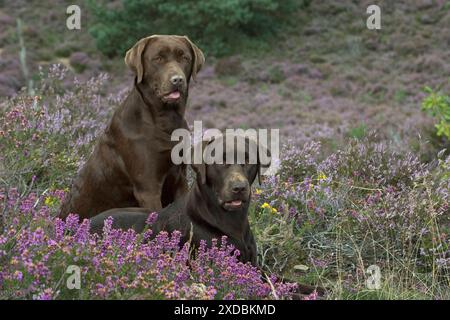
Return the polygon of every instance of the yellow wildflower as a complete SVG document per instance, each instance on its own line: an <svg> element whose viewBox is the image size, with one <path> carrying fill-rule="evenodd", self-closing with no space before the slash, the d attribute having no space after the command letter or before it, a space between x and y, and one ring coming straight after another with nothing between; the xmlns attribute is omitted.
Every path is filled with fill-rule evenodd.
<svg viewBox="0 0 450 320"><path fill-rule="evenodd" d="M267 209L273 214L277 214L278 212L279 211L275 208L274 208L266 202L262 205L261 206L262 209Z"/></svg>
<svg viewBox="0 0 450 320"><path fill-rule="evenodd" d="M262 190L258 188L255 189L255 194L257 195L261 194Z"/></svg>
<svg viewBox="0 0 450 320"><path fill-rule="evenodd" d="M57 201L55 197L49 196L46 197L44 202L46 206L50 207L55 205Z"/></svg>
<svg viewBox="0 0 450 320"><path fill-rule="evenodd" d="M327 178L327 176L322 172L321 171L318 175L318 179L319 181L323 180L326 180Z"/></svg>
<svg viewBox="0 0 450 320"><path fill-rule="evenodd" d="M271 207L266 201L261 207L262 209L269 208Z"/></svg>

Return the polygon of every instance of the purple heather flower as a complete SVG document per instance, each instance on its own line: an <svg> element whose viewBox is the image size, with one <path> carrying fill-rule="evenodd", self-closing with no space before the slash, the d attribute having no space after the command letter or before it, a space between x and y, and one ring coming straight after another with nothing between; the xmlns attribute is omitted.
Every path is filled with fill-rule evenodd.
<svg viewBox="0 0 450 320"><path fill-rule="evenodd" d="M318 296L318 294L316 290L315 289L312 293L307 296L302 299L304 300L317 300Z"/></svg>
<svg viewBox="0 0 450 320"><path fill-rule="evenodd" d="M146 221L146 224L150 226L154 224L156 221L158 217L158 213L154 212L152 213L150 213Z"/></svg>

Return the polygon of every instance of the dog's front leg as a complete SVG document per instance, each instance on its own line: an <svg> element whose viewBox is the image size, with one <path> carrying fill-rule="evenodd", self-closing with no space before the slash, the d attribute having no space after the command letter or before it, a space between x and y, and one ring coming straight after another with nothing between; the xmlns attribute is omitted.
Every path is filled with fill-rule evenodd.
<svg viewBox="0 0 450 320"><path fill-rule="evenodd" d="M163 170L157 164L158 160L146 151L146 150L142 145L132 140L128 144L128 149L121 150L123 169L124 172L129 178L130 183L133 189L133 195L139 207L147 208L156 211L162 209L161 200L162 184L164 180Z"/></svg>

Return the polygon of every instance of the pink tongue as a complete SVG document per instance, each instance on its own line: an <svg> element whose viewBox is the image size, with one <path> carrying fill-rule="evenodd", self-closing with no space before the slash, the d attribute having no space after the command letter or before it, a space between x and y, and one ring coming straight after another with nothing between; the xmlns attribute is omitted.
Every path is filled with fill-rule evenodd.
<svg viewBox="0 0 450 320"><path fill-rule="evenodd" d="M236 201L232 201L231 204L235 206L237 206L241 205L242 201L238 200L234 200Z"/></svg>
<svg viewBox="0 0 450 320"><path fill-rule="evenodd" d="M180 97L180 93L179 91L175 91L171 93L170 93L167 97L171 99L178 99Z"/></svg>

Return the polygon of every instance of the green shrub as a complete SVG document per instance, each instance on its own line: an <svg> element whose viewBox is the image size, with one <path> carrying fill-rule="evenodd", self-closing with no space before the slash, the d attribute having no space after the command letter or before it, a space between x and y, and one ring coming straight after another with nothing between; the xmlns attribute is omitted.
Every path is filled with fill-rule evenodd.
<svg viewBox="0 0 450 320"><path fill-rule="evenodd" d="M436 134L439 136L444 136L448 139L450 139L450 96L438 93L429 87L426 87L425 90L429 95L423 100L422 105L422 110L427 111L439 122L435 126L437 130Z"/></svg>
<svg viewBox="0 0 450 320"><path fill-rule="evenodd" d="M92 0L87 1L92 13L94 23L90 29L91 35L95 38L97 46L101 52L108 56L121 55L139 39L152 34L172 34L187 35L197 43L208 53L216 55L221 55L229 53L234 45L246 39L272 34L279 30L290 15L308 3L295 0L234 0L230 1L216 0L205 0L201 1L187 0L123 0L121 7L109 8L103 4L99 4Z"/></svg>

